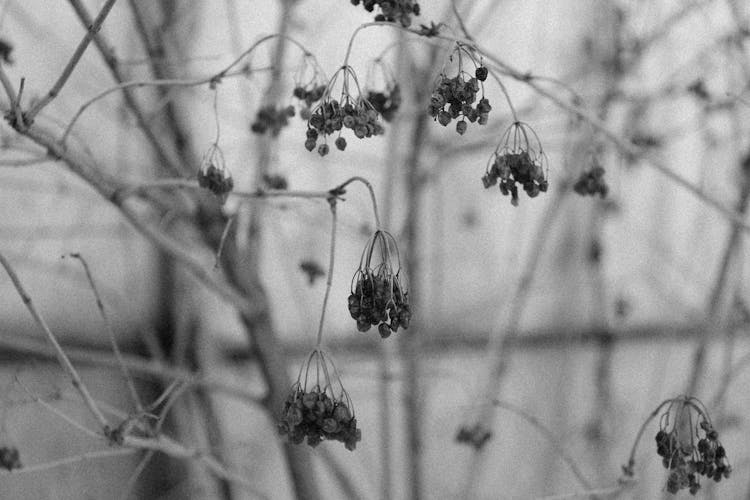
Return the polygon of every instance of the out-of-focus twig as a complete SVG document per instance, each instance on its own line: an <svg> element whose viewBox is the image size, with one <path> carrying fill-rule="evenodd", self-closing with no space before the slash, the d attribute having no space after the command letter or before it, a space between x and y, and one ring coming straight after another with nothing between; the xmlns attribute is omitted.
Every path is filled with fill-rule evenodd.
<svg viewBox="0 0 750 500"><path fill-rule="evenodd" d="M80 253L70 253L71 257L80 261L84 269L87 279L94 294L97 306L104 321L111 347L119 365L131 395L135 407L138 412L142 412L144 409L132 378L127 367L124 362L120 348L119 348L113 328L105 309L101 296L95 282L87 261Z"/></svg>
<svg viewBox="0 0 750 500"><path fill-rule="evenodd" d="M72 364L56 338L39 312L33 302L31 298L26 291L12 266L2 253L0 253L0 264L4 267L21 299L37 324L54 348L59 362L63 369L69 376L74 387L80 394L86 405L105 433L110 428L107 420L96 404L89 391L75 368Z"/></svg>
<svg viewBox="0 0 750 500"><path fill-rule="evenodd" d="M54 99L59 93L67 81L91 42L95 37L101 28L102 24L109 14L116 1L117 0L107 0L101 9L96 18L87 24L87 32L66 65L58 79L44 97L41 99L26 112L24 118L26 125L30 124L36 115Z"/></svg>

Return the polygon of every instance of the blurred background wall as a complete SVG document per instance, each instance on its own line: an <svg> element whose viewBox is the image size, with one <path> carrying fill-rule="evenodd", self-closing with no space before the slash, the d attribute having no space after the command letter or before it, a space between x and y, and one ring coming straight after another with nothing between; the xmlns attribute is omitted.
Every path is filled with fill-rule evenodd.
<svg viewBox="0 0 750 500"><path fill-rule="evenodd" d="M310 473L325 498L347 498L344 478L361 498L414 498L412 422L419 417L421 489L424 498L540 498L585 491L550 440L514 412L487 406L492 397L520 408L551 430L555 442L578 463L591 488L614 488L641 423L659 403L686 391L694 369L694 351L708 331L706 358L694 394L707 404L732 460L735 476L713 490L704 483L704 498L748 498L747 408L748 298L745 234L707 203L654 168L653 159L732 210L747 198L750 106L749 8L739 2L457 1L455 2L473 39L511 67L542 78L531 80L562 102L600 120L625 146L646 146L642 156L627 155L602 132L511 76L499 75L521 119L535 129L549 159L550 191L515 207L495 189L482 189L484 168L512 118L500 88L490 77L484 89L493 106L487 126L472 125L464 136L423 117L431 85L450 55L450 42L423 39L383 26L358 31L349 62L364 85L372 58L394 44L383 56L402 87L404 103L383 137L357 141L324 157L303 149L306 123L295 116L276 140L249 132L258 108L270 100L288 105L302 51L287 43L278 89L267 91L276 42L266 44L247 57L249 75L220 82L215 99L208 86L134 90L148 120L157 125L176 119L187 138L178 156L186 172L196 172L220 121L220 145L238 190L259 188L259 172L285 176L291 190L327 190L352 176L363 176L374 185L385 225L399 243L415 307L411 334L397 333L387 340L357 332L345 305L364 244L374 228L367 190L352 184L339 207L338 245L324 339L356 408L363 436L354 454L328 442L309 452ZM110 204L57 161L11 166L45 153L2 124L0 245L99 399L131 412L120 372L96 358L110 353L93 295L79 263L62 255L79 251L88 258L122 346L134 360L152 359L166 348L167 360L261 396L266 387L256 354L231 306L182 276ZM161 77L193 79L215 74L260 37L282 29L314 54L329 77L341 64L354 30L373 16L346 1L179 1L160 4L173 15L160 29L166 45ZM290 378L314 344L326 279L310 283L299 263L311 260L327 268L331 219L323 200L287 199L240 202L230 197L222 213L240 213L236 223L250 244ZM28 467L100 448L99 444L38 405L37 396L91 425L83 407L45 352L41 337L8 279L0 283L3 439L17 447ZM181 430L185 442L210 449L270 498L292 498L293 492L273 419L259 407L238 396L205 388L202 402L212 408L200 435ZM15 84L25 76L25 100L39 99L58 75L85 31L68 2L2 1L1 38L12 42L14 64L5 68ZM69 141L107 174L133 183L155 178L162 167L117 92L93 105L79 120ZM138 454L81 461L39 472L5 474L0 485L1 498L109 498L121 492L138 461ZM85 101L115 83L94 47L88 50L62 92L36 120L59 133ZM136 36L131 2L119 1L103 26L128 81L155 78L148 54ZM135 498L185 498L192 484L174 461L155 461L132 492ZM660 498L666 475L653 449L654 421L636 453L636 484L619 494L625 498ZM446 22L448 35L463 36L450 2L424 2L412 25ZM570 187L595 162L606 168L607 198L577 196ZM479 452L455 441L458 428L485 418L493 437ZM158 333L179 327L189 317L192 354L179 364L169 354L174 345ZM192 494L197 498L256 498L254 493L232 483ZM156 397L166 384L140 374L142 394ZM192 246L191 251L208 270L214 265L213 248ZM207 427L221 433L222 451L213 449ZM159 17L152 5L140 1L145 16ZM153 223L166 229L173 222L165 215ZM415 399L422 408L418 415L408 415ZM84 2L94 14L104 2ZM263 231L248 232L257 216Z"/></svg>

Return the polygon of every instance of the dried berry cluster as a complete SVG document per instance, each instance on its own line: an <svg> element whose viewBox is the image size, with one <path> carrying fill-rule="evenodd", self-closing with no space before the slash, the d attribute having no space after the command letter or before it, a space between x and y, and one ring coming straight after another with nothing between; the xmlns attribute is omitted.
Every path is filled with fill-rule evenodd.
<svg viewBox="0 0 750 500"><path fill-rule="evenodd" d="M383 118L387 123L393 119L401 104L402 100L399 84L395 84L382 91L369 90L366 95L366 98L372 106Z"/></svg>
<svg viewBox="0 0 750 500"><path fill-rule="evenodd" d="M22 464L20 460L20 456L19 452L17 448L12 446L2 446L0 449L0 468L3 468L9 471L22 468Z"/></svg>
<svg viewBox="0 0 750 500"><path fill-rule="evenodd" d="M299 63L295 72L294 81L293 97L299 100L299 109L300 117L304 120L308 120L312 114L311 108L324 96L327 86L327 80L322 69L314 56L310 53L306 53Z"/></svg>
<svg viewBox="0 0 750 500"><path fill-rule="evenodd" d="M478 450L482 449L492 436L492 432L480 424L477 423L472 426L462 426L459 430L456 436L456 442L468 444Z"/></svg>
<svg viewBox="0 0 750 500"><path fill-rule="evenodd" d="M314 111L308 123L307 136L304 147L309 151L315 149L318 138L322 135L325 141L325 137L346 128L351 129L356 137L360 139L372 137L383 133L384 129L378 121L378 112L365 100L360 98L354 99L347 98L343 101L343 105L334 99L323 102ZM346 140L340 136L335 141L336 148L343 151L347 145ZM324 142L318 146L318 152L322 157L329 153L328 145Z"/></svg>
<svg viewBox="0 0 750 500"><path fill-rule="evenodd" d="M581 173L574 185L573 190L581 196L589 195L593 196L597 194L602 198L606 197L609 188L604 179L605 169L598 165L597 165Z"/></svg>
<svg viewBox="0 0 750 500"><path fill-rule="evenodd" d="M301 101L300 117L308 121L312 115L312 106L320 100L325 92L326 88L326 84L317 84L313 83L306 86L302 85L296 86L293 91L293 96Z"/></svg>
<svg viewBox="0 0 750 500"><path fill-rule="evenodd" d="M234 185L231 174L225 166L222 151L214 143L204 155L198 174L198 180L199 186L207 189L224 200L228 194L233 189Z"/></svg>
<svg viewBox="0 0 750 500"><path fill-rule="evenodd" d="M467 121L483 125L487 124L489 112L492 108L487 98L482 96L477 103L477 95L480 90L480 81L488 76L485 68L483 73L480 66L476 71L476 76L466 79L463 72L459 71L459 74L452 78L448 78L445 74L441 74L430 98L429 111L431 116L437 120L441 125L446 126L454 119L460 119L456 124L456 131L462 135L467 131Z"/></svg>
<svg viewBox="0 0 750 500"><path fill-rule="evenodd" d="M305 439L309 446L317 446L323 439L341 441L349 451L354 450L357 442L361 441L361 430L357 428L357 421L353 413L351 402L338 377L335 366L323 351L314 349L300 371L297 382L293 385L285 402L278 428L281 435L287 435L290 442L294 444L301 444ZM335 396L330 374L334 374L336 382L341 389L339 397ZM312 370L316 375L315 384L308 388L308 377Z"/></svg>
<svg viewBox="0 0 750 500"><path fill-rule="evenodd" d="M375 21L398 22L404 27L409 27L411 23L411 15L418 16L420 13L420 7L418 3L411 0L350 0L354 6L361 4L369 12L373 11L375 6L379 6L381 13L375 16Z"/></svg>
<svg viewBox="0 0 750 500"><path fill-rule="evenodd" d="M282 129L288 125L289 119L295 115L294 107L290 105L282 108L277 108L272 105L268 105L259 109L254 122L251 126L251 132L258 134L264 134L269 130L272 137L277 137Z"/></svg>
<svg viewBox="0 0 750 500"><path fill-rule="evenodd" d="M348 450L355 450L357 442L361 441L361 430L357 428L357 420L352 415L346 402L334 399L317 387L308 392L304 391L297 385L289 394L285 403L281 421L279 425L279 432L283 435L288 435L289 442L300 445L306 437L308 445L313 447L319 444L323 439L339 441L343 443Z"/></svg>
<svg viewBox="0 0 750 500"><path fill-rule="evenodd" d="M263 174L262 179L265 185L270 189L280 190L284 190L288 189L288 183L287 179L283 175L277 174Z"/></svg>
<svg viewBox="0 0 750 500"><path fill-rule="evenodd" d="M398 264L395 272L391 261L392 257L398 260L398 251L393 238L389 233L377 230L367 243L360 266L353 278L353 286L348 301L348 307L351 317L356 320L358 331L365 332L373 326L378 326L378 332L382 338L387 338L400 327L407 329L411 318L411 312L408 301L408 293L400 278L400 264ZM373 257L380 259L380 263L374 264Z"/></svg>
<svg viewBox="0 0 750 500"><path fill-rule="evenodd" d="M521 185L529 197L536 197L541 192L547 192L548 184L545 173L545 166L546 158L536 135L529 126L521 122L515 122L506 131L500 144L491 158L482 181L485 188L489 188L499 183L499 189L503 195L511 195L511 204L517 206L519 201L517 184ZM529 141L529 137L532 133L536 141L536 145Z"/></svg>
<svg viewBox="0 0 750 500"><path fill-rule="evenodd" d="M307 259L299 262L299 267L302 272L307 275L309 284L312 286L318 278L325 276L325 272L321 265L313 260Z"/></svg>
<svg viewBox="0 0 750 500"><path fill-rule="evenodd" d="M0 38L0 59L7 64L13 64L14 62L13 57L12 59L13 44L4 38Z"/></svg>
<svg viewBox="0 0 750 500"><path fill-rule="evenodd" d="M699 429L691 430L691 435L685 438L679 435L678 427L675 423L669 431L665 425L656 433L657 452L662 458L662 465L670 471L666 487L669 492L674 494L683 489L688 489L693 496L700 490L699 476L704 476L717 482L729 477L732 469L728 462L725 449L718 440L718 432L714 429L702 410L687 403L684 408L690 412L696 412L700 420Z"/></svg>

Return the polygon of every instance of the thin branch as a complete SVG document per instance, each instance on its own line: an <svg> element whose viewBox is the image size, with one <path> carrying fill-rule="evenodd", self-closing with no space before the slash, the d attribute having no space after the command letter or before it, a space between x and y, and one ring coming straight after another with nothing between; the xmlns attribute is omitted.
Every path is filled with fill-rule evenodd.
<svg viewBox="0 0 750 500"><path fill-rule="evenodd" d="M80 43L58 79L43 98L27 111L25 119L29 125L32 122L34 117L57 96L65 84L93 39L101 28L104 21L110 12L116 1L117 0L107 0L94 21L88 25L86 34Z"/></svg>
<svg viewBox="0 0 750 500"><path fill-rule="evenodd" d="M49 403L33 392L23 384L17 376L15 377L16 383L38 404L48 411L61 419L71 426L77 429L90 437L100 439L102 435L89 429Z"/></svg>
<svg viewBox="0 0 750 500"><path fill-rule="evenodd" d="M111 346L129 390L136 409L139 413L143 411L143 406L135 386L134 382L124 361L116 339L115 333L106 311L100 294L94 280L88 264L84 257L79 253L71 253L70 256L80 261L83 267L90 286L94 294L97 306L103 319Z"/></svg>
<svg viewBox="0 0 750 500"><path fill-rule="evenodd" d="M355 181L362 182L368 190L370 196L373 212L375 222L376 230L381 230L382 226L380 220L377 201L374 190L370 182L365 178L358 176L354 176L332 190L331 193L343 193L347 185Z"/></svg>
<svg viewBox="0 0 750 500"><path fill-rule="evenodd" d="M522 418L532 426L538 430L552 446L556 452L571 470L574 475L583 488L590 490L592 487L589 481L583 474L580 468L572 457L566 451L562 444L558 441L553 432L549 429L535 417L521 408L509 403L498 400L494 400L492 405L506 410Z"/></svg>
<svg viewBox="0 0 750 500"><path fill-rule="evenodd" d="M106 419L97 406L77 371L72 364L43 318L37 310L31 298L26 292L12 266L2 253L0 253L0 263L5 269L22 300L37 324L54 348L59 362L64 370L70 376L72 384L81 395L86 405L101 427L103 431L109 430L109 425Z"/></svg>
<svg viewBox="0 0 750 500"><path fill-rule="evenodd" d="M72 456L29 466L24 465L22 468L11 471L0 469L0 475L15 475L31 473L38 473L65 466L78 463L105 458L127 456L137 453L138 450L130 448L108 448L106 449L83 453L79 455Z"/></svg>
<svg viewBox="0 0 750 500"><path fill-rule="evenodd" d="M337 203L335 198L330 198L331 224L332 224L329 257L329 266L327 276L326 285L317 335L316 350L321 347L326 310L330 293L332 286L332 281L335 259L336 231L337 215L336 207Z"/></svg>
<svg viewBox="0 0 750 500"><path fill-rule="evenodd" d="M200 450L186 447L175 441L165 436L160 436L157 438L143 438L132 436L125 436L123 446L145 450L151 450L163 453L173 458L197 460L218 477L237 484L241 485L256 496L260 498L268 499L269 497L255 489L255 485L249 481L241 473L230 470L213 457Z"/></svg>
<svg viewBox="0 0 750 500"><path fill-rule="evenodd" d="M0 167L10 167L19 168L33 166L50 162L56 161L55 159L48 156L43 156L34 158L10 159L0 159Z"/></svg>
<svg viewBox="0 0 750 500"><path fill-rule="evenodd" d="M162 380L168 383L174 381L180 381L192 386L198 386L214 390L241 400L256 404L261 404L263 398L243 385L229 383L210 376L176 367L169 366L161 362L134 356L125 355L122 360L133 374L147 375L151 378ZM19 336L9 337L5 336L0 339L0 346L19 352L27 353L46 358L55 358L54 350L50 349L47 345L30 338ZM86 364L92 366L119 367L118 361L110 353L97 353L94 349L84 348L66 347L66 353L71 360L79 364Z"/></svg>
<svg viewBox="0 0 750 500"><path fill-rule="evenodd" d="M617 496L630 486L633 482L625 482L622 484L606 488L593 489L580 492L556 495L541 497L537 500L568 500L583 499L588 500L592 498L598 498L610 496Z"/></svg>
<svg viewBox="0 0 750 500"><path fill-rule="evenodd" d="M709 341L727 326L729 309L734 302L735 292L740 276L735 273L733 265L741 255L742 241L739 225L735 223L732 227L721 260L709 301L705 328L700 340L693 353L691 365L692 369L687 387L686 394L696 394L700 375L703 373L706 349ZM737 203L737 213L745 216L750 200L750 170L745 170L743 165L739 165L742 182Z"/></svg>
<svg viewBox="0 0 750 500"><path fill-rule="evenodd" d="M191 87L209 84L214 80L215 76L211 76L192 80L184 79L143 80L122 82L104 90L84 103L77 111L66 127L62 136L59 141L64 145L74 125L85 111L96 102L113 93L127 90L132 88L151 87ZM236 73L228 76L235 76L241 73Z"/></svg>
<svg viewBox="0 0 750 500"><path fill-rule="evenodd" d="M509 368L513 345L520 331L520 324L530 294L541 256L557 216L562 212L561 207L566 198L567 190L559 189L554 191L554 197L547 206L535 233L525 265L519 278L512 297L505 334L501 336L497 335L491 338L487 350L491 356L490 363L490 372L486 381L484 401L494 401L502 385L502 380ZM467 493L467 498L471 496L474 480L482 456L479 449L474 449L465 479L464 489ZM489 428L494 416L494 405L484 405L478 420L480 425L484 428Z"/></svg>
<svg viewBox="0 0 750 500"><path fill-rule="evenodd" d="M146 117L131 92L125 90L124 95L125 104L135 117L140 128L156 153L160 162L173 174L179 174L181 170L179 165L166 150L158 138L155 128ZM94 41L114 80L118 83L123 83L126 79L121 70L113 49L102 34L97 32L94 36ZM84 26L88 26L92 23L90 15L80 0L68 0Z"/></svg>
<svg viewBox="0 0 750 500"><path fill-rule="evenodd" d="M746 223L743 215L738 213L727 207L719 200L705 193L698 187L667 166L663 161L639 147L622 139L605 125L602 121L586 112L580 107L566 102L534 82L528 75L515 69L492 54L482 47L476 46L477 50L481 52L486 58L499 66L511 77L527 85L540 95L547 98L560 108L585 121L610 141L623 155L633 158L643 158L650 165L666 177L691 193L697 198L717 211L746 232L750 232L750 224Z"/></svg>

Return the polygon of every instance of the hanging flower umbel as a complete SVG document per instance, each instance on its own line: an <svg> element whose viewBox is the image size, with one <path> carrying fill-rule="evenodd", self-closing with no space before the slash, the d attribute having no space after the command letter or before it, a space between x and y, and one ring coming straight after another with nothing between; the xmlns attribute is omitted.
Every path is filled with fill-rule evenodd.
<svg viewBox="0 0 750 500"><path fill-rule="evenodd" d="M353 278L351 293L348 299L348 307L352 318L356 320L358 331L365 332L376 325L382 338L386 338L400 327L407 329L411 318L411 313L408 301L408 293L402 280L399 255L395 240L391 234L378 229L368 241L361 258L360 265Z"/></svg>
<svg viewBox="0 0 750 500"><path fill-rule="evenodd" d="M323 439L343 442L347 450L353 451L361 438L361 432L358 428L353 406L348 394L341 382L334 364L329 355L317 347L310 354L300 369L297 381L293 384L285 402L278 428L281 435L287 435L290 442L294 444L300 444L306 439L309 446L316 447Z"/></svg>
<svg viewBox="0 0 750 500"><path fill-rule="evenodd" d="M546 175L548 168L547 159L537 135L530 126L517 120L505 132L498 146L488 162L482 181L485 188L489 188L499 183L500 192L504 195L510 195L512 205L517 206L519 201L517 184L521 186L530 198L538 196L540 192L546 192L548 188L548 181Z"/></svg>
<svg viewBox="0 0 750 500"><path fill-rule="evenodd" d="M674 494L683 489L687 489L694 496L701 487L699 479L701 475L718 482L725 478L729 478L732 470L724 448L703 404L695 397L680 397L672 400L664 413L660 416L660 428L655 437L658 455L662 457L662 465L670 471L666 486L667 491Z"/></svg>
<svg viewBox="0 0 750 500"><path fill-rule="evenodd" d="M223 153L216 143L213 143L203 156L198 174L198 180L199 186L209 190L224 201L232 190L234 186L233 180L231 174L225 164Z"/></svg>

